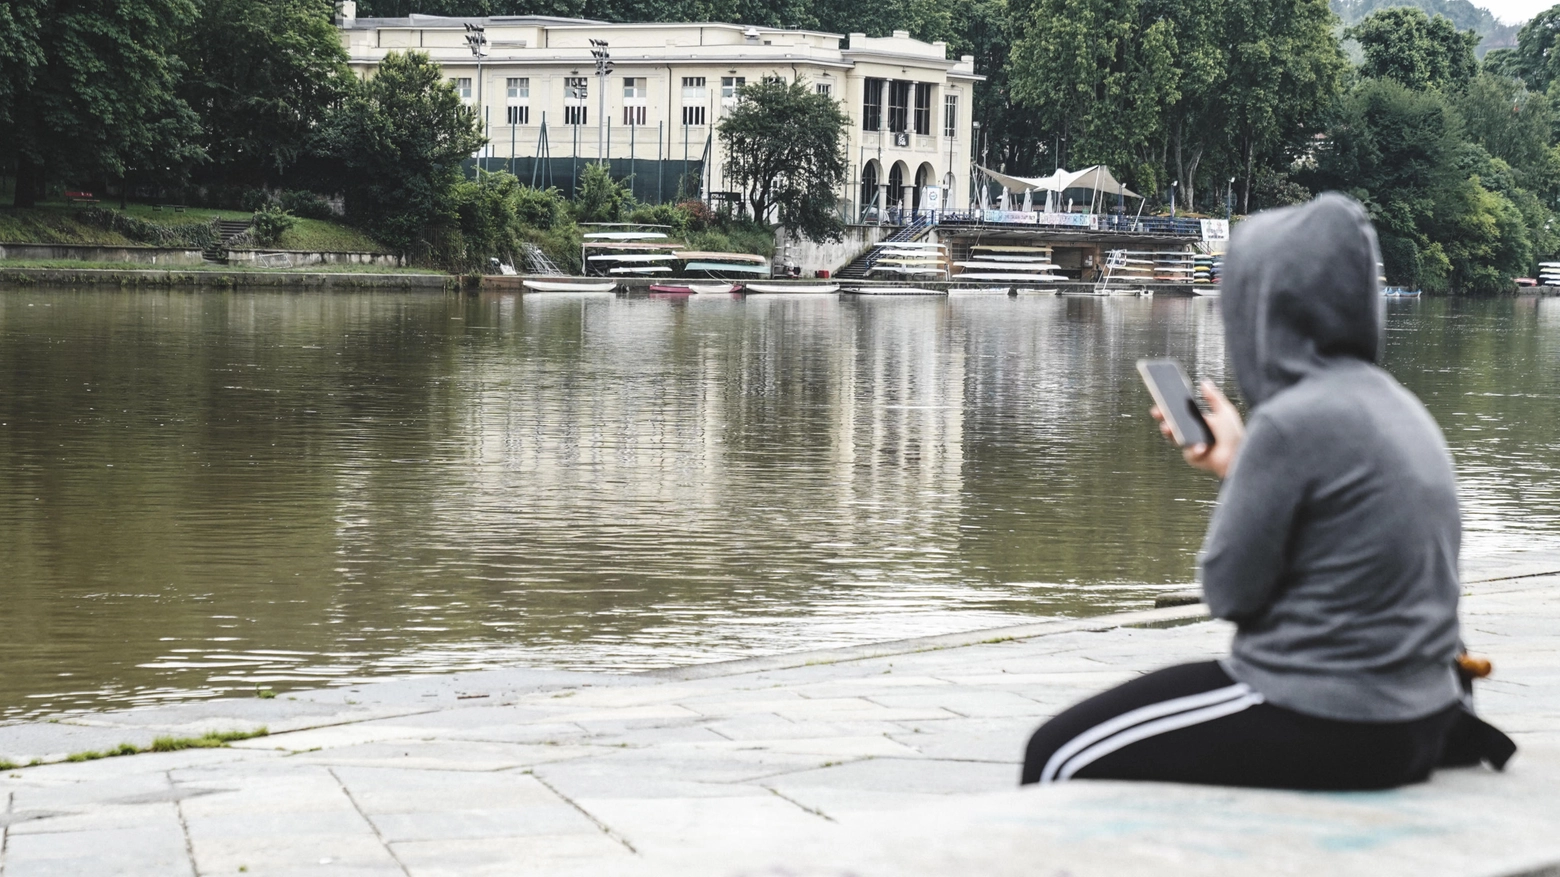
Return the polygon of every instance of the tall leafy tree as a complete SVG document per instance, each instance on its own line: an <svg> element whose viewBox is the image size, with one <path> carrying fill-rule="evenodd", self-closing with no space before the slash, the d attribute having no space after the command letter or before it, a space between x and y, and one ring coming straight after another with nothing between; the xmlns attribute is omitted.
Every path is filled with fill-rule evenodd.
<svg viewBox="0 0 1560 877"><path fill-rule="evenodd" d="M382 243L413 259L426 259L433 255L439 242L458 222L455 187L462 178L461 164L485 142L476 113L462 101L437 64L424 53L388 53L371 79L353 86L348 95L328 117L319 134L315 147L338 166L331 178L345 195L348 215L365 226Z"/></svg>
<svg viewBox="0 0 1560 877"><path fill-rule="evenodd" d="M1175 28L1166 18L1155 18L1154 9L1140 0L1037 0L1028 6L1013 48L1011 62L1012 92L1018 104L1034 114L1059 145L1065 139L1072 164L1107 163L1123 170L1136 187L1155 188L1158 165L1154 152L1164 133L1164 108L1180 99Z"/></svg>
<svg viewBox="0 0 1560 877"><path fill-rule="evenodd" d="M803 81L787 82L778 79L749 84L739 91L739 102L718 125L718 134L728 159L727 172L741 190L755 220L768 221L772 215L786 228L815 241L840 240L844 226L837 209L835 192L844 182L849 165L845 153L845 129L848 119L832 96L819 93Z"/></svg>
<svg viewBox="0 0 1560 877"><path fill-rule="evenodd" d="M1546 90L1560 74L1560 52L1555 51L1557 42L1560 38L1560 4L1538 14L1521 27L1515 49L1492 52L1484 59L1491 72L1521 78L1531 90Z"/></svg>
<svg viewBox="0 0 1560 877"><path fill-rule="evenodd" d="M182 66L170 50L195 16L190 0L24 0L7 4L5 24L19 39L1 51L7 76L0 101L10 119L0 143L0 160L16 170L15 205L32 207L48 175L78 180L119 181L135 170L177 175L200 155L188 146L196 117L175 92Z"/></svg>
<svg viewBox="0 0 1560 877"><path fill-rule="evenodd" d="M1483 73L1471 80L1465 90L1453 100L1464 122L1466 138L1521 172L1541 173L1547 168L1555 114L1548 96L1541 92L1531 92L1514 79Z"/></svg>
<svg viewBox="0 0 1560 877"><path fill-rule="evenodd" d="M200 0L199 15L181 43L180 53L187 67L180 92L201 117L203 147L212 160L212 179L254 185L276 181L303 158L314 130L344 93L351 75L338 31L332 21L332 0Z"/></svg>
<svg viewBox="0 0 1560 877"><path fill-rule="evenodd" d="M1457 89L1465 85L1479 69L1474 50L1480 38L1474 31L1459 32L1450 20L1439 15L1432 18L1420 9L1409 7L1394 7L1373 12L1344 34L1358 41L1365 57L1359 71L1365 76L1392 79L1412 89Z"/></svg>
<svg viewBox="0 0 1560 877"><path fill-rule="evenodd" d="M1253 179L1262 163L1281 164L1308 148L1311 136L1323 127L1325 112L1338 97L1349 64L1334 34L1336 19L1325 0L1237 0L1226 7L1227 89L1221 99L1226 140L1233 153L1232 165L1241 181L1242 212L1249 212Z"/></svg>

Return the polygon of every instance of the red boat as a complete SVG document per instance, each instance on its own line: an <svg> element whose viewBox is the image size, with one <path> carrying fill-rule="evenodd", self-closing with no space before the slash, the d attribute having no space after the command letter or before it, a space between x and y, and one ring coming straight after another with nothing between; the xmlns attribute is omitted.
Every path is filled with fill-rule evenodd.
<svg viewBox="0 0 1560 877"><path fill-rule="evenodd" d="M649 293L663 295L686 295L693 294L694 291L685 285L653 284L648 287Z"/></svg>

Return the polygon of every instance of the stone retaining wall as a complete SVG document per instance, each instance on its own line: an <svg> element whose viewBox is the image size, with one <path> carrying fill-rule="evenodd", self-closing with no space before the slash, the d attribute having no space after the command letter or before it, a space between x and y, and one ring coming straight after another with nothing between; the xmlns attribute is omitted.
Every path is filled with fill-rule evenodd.
<svg viewBox="0 0 1560 877"><path fill-rule="evenodd" d="M133 245L115 246L27 243L0 243L0 260L63 261L76 261L176 266L202 264L202 250L196 248L166 248Z"/></svg>
<svg viewBox="0 0 1560 877"><path fill-rule="evenodd" d="M242 288L284 288L318 290L359 290L372 289L444 291L458 289L459 278L441 274L390 274L299 272L135 270L20 268L6 268L0 263L0 286L79 286L134 288L139 287L185 287L227 289Z"/></svg>
<svg viewBox="0 0 1560 877"><path fill-rule="evenodd" d="M324 264L352 264L402 267L402 261L394 254L366 252L345 252L235 249L227 251L228 263L270 268L292 268Z"/></svg>

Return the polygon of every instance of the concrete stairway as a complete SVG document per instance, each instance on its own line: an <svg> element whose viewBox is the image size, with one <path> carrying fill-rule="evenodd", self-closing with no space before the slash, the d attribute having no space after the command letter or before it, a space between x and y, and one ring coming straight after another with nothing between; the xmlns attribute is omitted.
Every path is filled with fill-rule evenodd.
<svg viewBox="0 0 1560 877"><path fill-rule="evenodd" d="M205 249L202 254L205 261L222 264L227 262L226 251L230 242L235 238L249 230L253 223L239 220L219 220L217 223L219 235L219 241Z"/></svg>
<svg viewBox="0 0 1560 877"><path fill-rule="evenodd" d="M911 224L903 227L877 244L836 273L834 277L840 280L864 280L869 278L870 270L877 260L882 249L886 246L896 243L911 242L923 239L934 226L930 217L919 217Z"/></svg>

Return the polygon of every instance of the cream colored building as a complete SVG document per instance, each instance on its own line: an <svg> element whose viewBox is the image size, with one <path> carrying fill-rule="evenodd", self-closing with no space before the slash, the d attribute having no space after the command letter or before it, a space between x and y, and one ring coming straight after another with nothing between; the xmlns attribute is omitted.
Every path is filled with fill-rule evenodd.
<svg viewBox="0 0 1560 877"><path fill-rule="evenodd" d="M414 50L429 53L485 119L490 141L482 156L491 168L546 153L554 159L596 160L604 147L616 171L631 167L635 175L675 174L680 166L703 168L687 188L714 199L729 188L714 126L734 102L737 87L769 76L801 81L842 101L849 119L850 180L839 194L847 219L876 218L876 206L924 208L926 187L938 187L942 207L961 207L968 198L973 87L978 80L971 56L949 61L945 44L920 42L902 31L882 39L851 33L847 49L838 34L714 23L613 23L534 16L465 19L415 15L405 18L356 18L347 2L339 26L354 69L367 76L388 52ZM487 41L480 71L467 40L469 25L481 25ZM605 40L613 70L599 76L590 40ZM709 162L698 164L709 148Z"/></svg>

